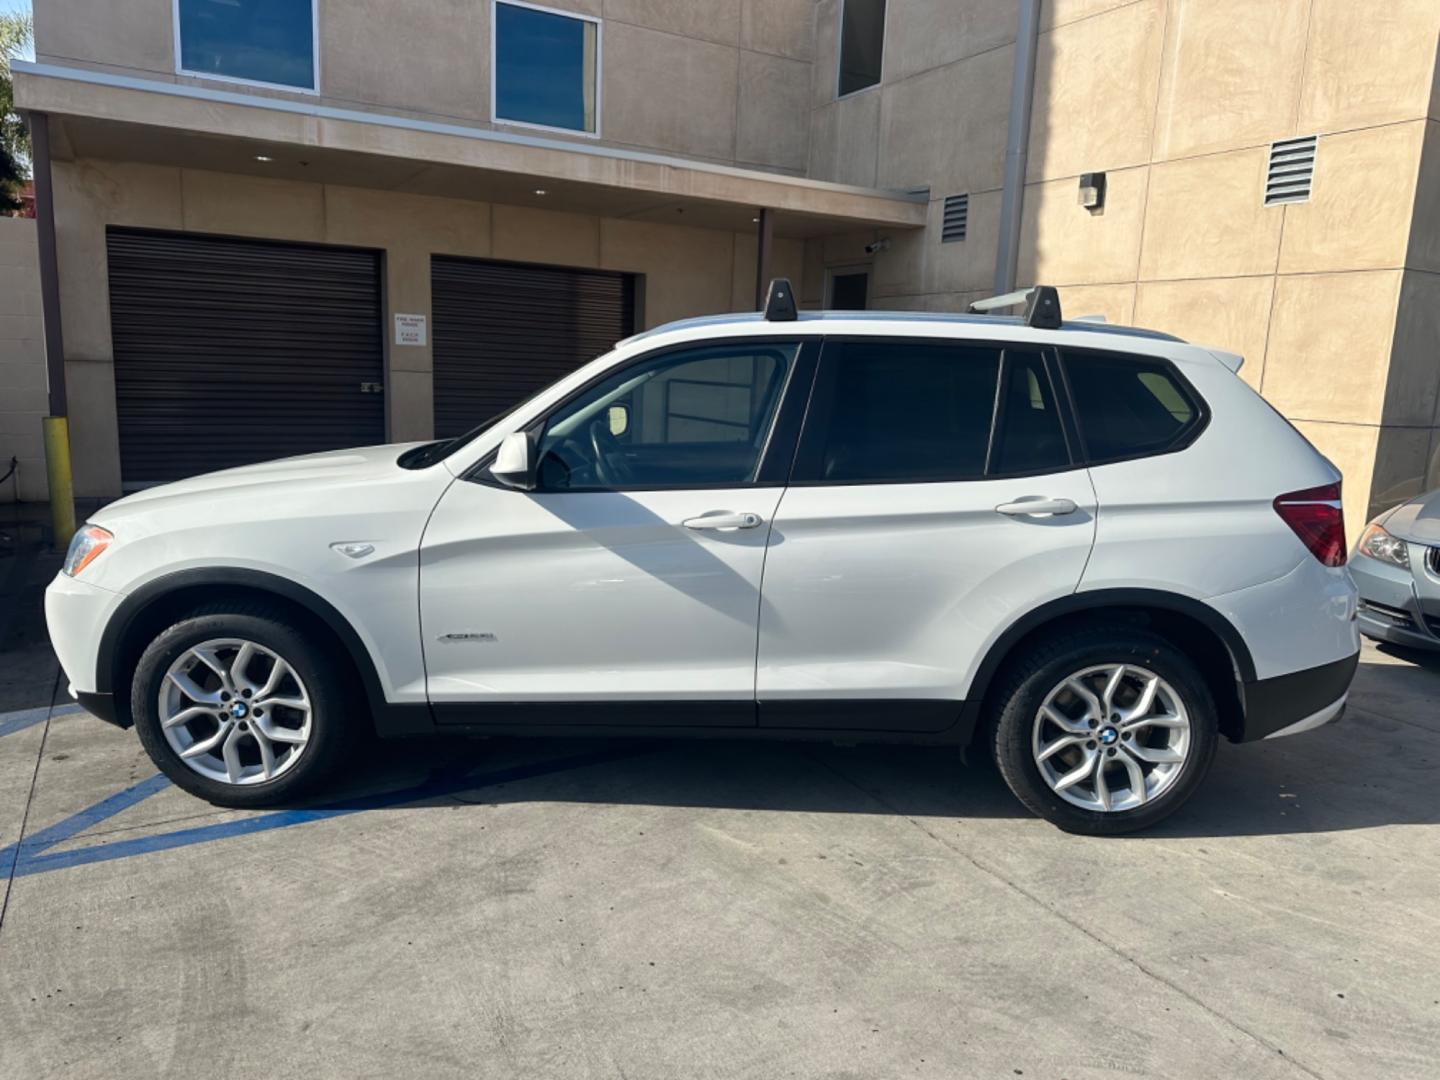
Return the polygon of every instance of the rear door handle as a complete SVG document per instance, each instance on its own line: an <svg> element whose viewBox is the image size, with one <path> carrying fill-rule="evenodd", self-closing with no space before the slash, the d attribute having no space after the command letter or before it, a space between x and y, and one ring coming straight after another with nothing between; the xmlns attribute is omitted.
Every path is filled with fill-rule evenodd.
<svg viewBox="0 0 1440 1080"><path fill-rule="evenodd" d="M995 507L996 512L1009 516L1029 516L1042 515L1061 516L1075 513L1078 508L1076 503L1069 499L1061 498L1047 498L1039 496L1027 496L1012 502L1002 504Z"/></svg>
<svg viewBox="0 0 1440 1080"><path fill-rule="evenodd" d="M728 530L757 528L763 521L759 514L745 512L741 513L722 511L717 511L684 520L681 524L686 528L696 530Z"/></svg>

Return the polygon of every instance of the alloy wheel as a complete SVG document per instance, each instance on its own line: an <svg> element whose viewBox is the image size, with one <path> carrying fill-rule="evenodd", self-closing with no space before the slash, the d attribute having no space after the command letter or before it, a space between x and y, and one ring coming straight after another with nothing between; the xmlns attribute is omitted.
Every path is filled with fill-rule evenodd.
<svg viewBox="0 0 1440 1080"><path fill-rule="evenodd" d="M209 640L186 649L169 667L159 690L159 716L164 737L183 763L202 776L223 783L246 786L273 780L292 769L302 756L311 738L313 712L309 693L292 666L274 651L253 641L235 638Z"/></svg>
<svg viewBox="0 0 1440 1080"><path fill-rule="evenodd" d="M1046 695L1033 722L1032 751L1041 776L1053 791L1068 802L1087 811L1110 812L1132 810L1155 800L1174 785L1184 768L1193 742L1190 718L1180 694L1165 679L1147 668L1124 663L1089 666L1066 677Z"/></svg>

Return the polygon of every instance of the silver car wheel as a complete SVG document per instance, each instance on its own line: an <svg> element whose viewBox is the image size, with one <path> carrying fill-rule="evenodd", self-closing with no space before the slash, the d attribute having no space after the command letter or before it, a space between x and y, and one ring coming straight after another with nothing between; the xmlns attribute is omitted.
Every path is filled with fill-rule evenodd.
<svg viewBox="0 0 1440 1080"><path fill-rule="evenodd" d="M250 785L274 780L296 766L307 746L312 732L312 706L308 691L290 664L272 650L246 639L226 638L207 641L187 649L170 666L160 687L158 705L162 731L170 747L190 769L209 779L233 785Z"/></svg>
<svg viewBox="0 0 1440 1080"><path fill-rule="evenodd" d="M1146 668L1123 664L1089 666L1066 677L1047 694L1033 722L1032 752L1042 778L1056 794L1073 805L1090 811L1117 812L1138 808L1161 796L1179 779L1192 746L1191 720L1179 694L1166 680Z"/></svg>

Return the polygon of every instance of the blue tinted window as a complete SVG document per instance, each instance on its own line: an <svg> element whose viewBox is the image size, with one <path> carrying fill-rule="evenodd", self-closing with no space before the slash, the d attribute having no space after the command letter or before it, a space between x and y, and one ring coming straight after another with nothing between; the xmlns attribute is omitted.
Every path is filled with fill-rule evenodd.
<svg viewBox="0 0 1440 1080"><path fill-rule="evenodd" d="M588 132L596 131L595 112L596 63L598 26L595 22L499 2L495 9L495 118Z"/></svg>
<svg viewBox="0 0 1440 1080"><path fill-rule="evenodd" d="M313 0L178 0L181 64L183 71L311 89L315 89Z"/></svg>

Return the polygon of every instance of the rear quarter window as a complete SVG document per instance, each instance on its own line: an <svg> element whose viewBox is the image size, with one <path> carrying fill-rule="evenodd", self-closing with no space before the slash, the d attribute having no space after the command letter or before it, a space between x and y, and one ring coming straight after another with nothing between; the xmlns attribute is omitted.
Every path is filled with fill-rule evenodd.
<svg viewBox="0 0 1440 1080"><path fill-rule="evenodd" d="M1187 446L1204 426L1206 415L1201 401L1168 362L1110 354L1065 353L1063 363L1090 465L1170 452Z"/></svg>

